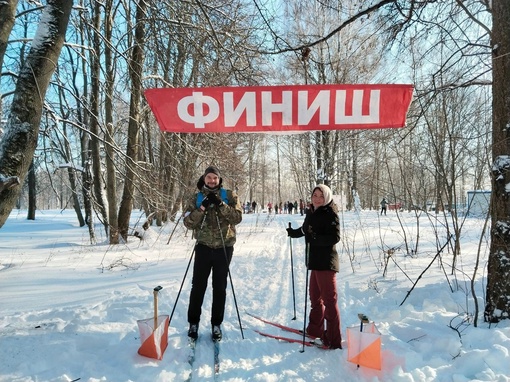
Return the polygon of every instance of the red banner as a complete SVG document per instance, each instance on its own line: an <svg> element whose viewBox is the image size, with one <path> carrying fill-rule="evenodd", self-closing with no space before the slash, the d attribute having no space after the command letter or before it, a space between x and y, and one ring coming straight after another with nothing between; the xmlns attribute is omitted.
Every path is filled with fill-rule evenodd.
<svg viewBox="0 0 510 382"><path fill-rule="evenodd" d="M277 132L299 132L315 130L367 129L404 127L408 109L412 99L413 85L388 84L376 85L359 84L361 85L304 85L282 86L231 87L191 88L169 88L149 89L145 91L145 96L162 131L189 133Z"/></svg>

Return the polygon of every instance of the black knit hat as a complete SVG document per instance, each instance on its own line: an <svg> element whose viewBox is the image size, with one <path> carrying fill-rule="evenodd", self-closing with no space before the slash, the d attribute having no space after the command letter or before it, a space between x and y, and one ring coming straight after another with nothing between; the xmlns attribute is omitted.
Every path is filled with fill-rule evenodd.
<svg viewBox="0 0 510 382"><path fill-rule="evenodd" d="M207 174L212 173L213 173L219 177L220 177L220 173L217 167L213 166L210 166L205 170L204 174L204 178Z"/></svg>
<svg viewBox="0 0 510 382"><path fill-rule="evenodd" d="M199 179L197 183L197 187L200 191L205 185L205 176L210 173L214 173L215 174L220 178L218 187L219 186L220 188L222 185L222 179L220 175L220 173L217 167L213 166L209 166L205 171L204 173Z"/></svg>

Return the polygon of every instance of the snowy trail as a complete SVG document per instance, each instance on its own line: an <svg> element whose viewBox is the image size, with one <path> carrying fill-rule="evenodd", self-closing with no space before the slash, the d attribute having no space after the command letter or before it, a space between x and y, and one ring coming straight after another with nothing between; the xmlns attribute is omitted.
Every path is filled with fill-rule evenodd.
<svg viewBox="0 0 510 382"><path fill-rule="evenodd" d="M363 312L376 321L383 338L383 371L357 367L347 360L347 350L325 351L309 347L301 354L301 345L285 343L258 335L253 329L280 334L279 329L268 326L247 315L245 311L300 329L303 325L306 275L303 238L292 240L296 305L296 316L294 320L289 240L285 230L290 222L295 229L304 221L301 215L245 214L238 230L231 271L245 338L241 337L237 314L229 285L220 354L221 366L219 381L305 382L312 381L393 381L397 382L440 381L510 381L510 323L504 322L491 328L480 322L476 329L469 320L474 305L468 287L482 221L468 219L463 236L461 270L447 281L443 270L436 264L426 273L407 301L400 305L412 283L434 256L437 246L437 224L432 227L427 216L420 223L420 251L417 257L405 256L401 251L394 254L395 263L389 263L387 277L382 277L382 248L401 245L403 241L402 224L410 240L417 225L413 214L379 216L374 210L360 213L342 213L341 269L337 277L343 337L348 326L358 325L357 313ZM170 243L166 244L173 226L150 228L142 242L135 238L126 245L111 247L106 244L89 245L86 230L75 225L72 211L44 211L36 221L26 221L23 213L13 213L0 232L0 382L35 382L86 381L143 382L184 381L189 374L186 313L191 281L191 269L186 279L169 328L169 345L161 362L137 355L140 342L136 320L152 317L153 302L152 291L157 284L163 286L159 299L159 314L170 314L195 243L181 226L177 228ZM213 381L213 346L210 336L210 316L211 296L209 288L205 298L192 380ZM481 304L485 279L479 274L476 288ZM448 265L450 256L446 252L442 263ZM450 285L459 285L453 293Z"/></svg>
<svg viewBox="0 0 510 382"><path fill-rule="evenodd" d="M280 313L273 319L293 318L293 304L290 249L286 230L288 218L284 215L277 216L264 223L257 240L261 245L260 251L245 255L241 243L238 247L238 256L242 257L243 264L233 265L233 272L243 285L242 289L245 295L245 310L258 312L262 315ZM296 305L304 305L304 299L300 298L304 289L305 274L300 274L304 268L304 258L301 252L303 246L293 243L294 282L296 293Z"/></svg>

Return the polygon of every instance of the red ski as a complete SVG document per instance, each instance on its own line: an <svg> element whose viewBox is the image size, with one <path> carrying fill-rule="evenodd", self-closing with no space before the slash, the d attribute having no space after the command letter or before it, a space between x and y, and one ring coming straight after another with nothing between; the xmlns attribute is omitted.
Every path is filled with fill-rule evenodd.
<svg viewBox="0 0 510 382"><path fill-rule="evenodd" d="M299 339L275 335L259 331L254 329L255 332L263 336L275 339L286 342L293 343L298 343L306 346L313 347L317 347L317 348L326 350L329 349L328 347L317 345L314 341L310 340L306 340L304 343L302 339Z"/></svg>
<svg viewBox="0 0 510 382"><path fill-rule="evenodd" d="M303 331L301 330L290 327L277 323L270 321L260 317L248 312L245 313L248 314L248 315L265 323L279 328L283 330L297 334L303 336ZM315 339L316 337L306 334L306 338L307 337L311 339ZM297 340L297 342L304 342L301 340ZM261 334L263 333L258 333Z"/></svg>

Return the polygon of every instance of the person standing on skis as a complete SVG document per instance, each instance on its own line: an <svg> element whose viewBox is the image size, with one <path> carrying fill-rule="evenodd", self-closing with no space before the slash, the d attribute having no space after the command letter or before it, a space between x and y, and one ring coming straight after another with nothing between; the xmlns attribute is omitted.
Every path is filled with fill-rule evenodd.
<svg viewBox="0 0 510 382"><path fill-rule="evenodd" d="M311 208L307 210L303 225L297 229L287 228L288 236L292 238L298 238L305 236L307 248L307 267L310 271L309 292L311 307L307 329L307 334L316 337L315 341L317 345L335 349L341 348L340 311L339 313L336 280L336 274L339 270L339 260L336 245L340 239L338 208L332 198L332 192L328 186L319 183L313 190L311 198Z"/></svg>
<svg viewBox="0 0 510 382"><path fill-rule="evenodd" d="M219 342L222 337L221 325L224 318L228 272L236 238L236 231L235 226L242 221L242 209L238 197L235 192L222 187L222 180L218 168L214 166L209 166L197 182L198 192L190 200L186 208L183 222L186 228L193 230L193 236L196 240L192 282L188 311L188 319L189 325L188 336L195 341L198 337L198 331L201 313L201 309L208 283L208 279L212 269L212 306L211 317L212 339Z"/></svg>

